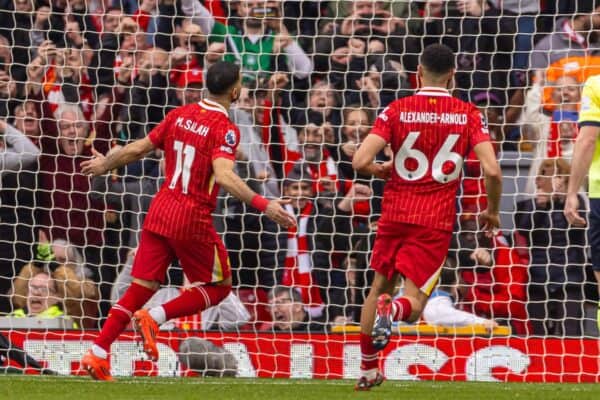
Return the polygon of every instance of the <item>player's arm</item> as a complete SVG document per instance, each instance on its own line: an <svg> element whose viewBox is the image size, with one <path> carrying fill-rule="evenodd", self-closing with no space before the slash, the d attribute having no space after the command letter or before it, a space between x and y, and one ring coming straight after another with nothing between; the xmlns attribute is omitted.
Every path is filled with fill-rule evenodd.
<svg viewBox="0 0 600 400"><path fill-rule="evenodd" d="M86 160L81 163L82 173L88 175L97 176L102 175L109 171L120 167L142 158L148 153L156 148L148 137L145 137L129 144L119 150L111 153L106 157L92 148L93 158L90 160Z"/></svg>
<svg viewBox="0 0 600 400"><path fill-rule="evenodd" d="M271 219L280 225L286 228L296 224L295 219L283 209L282 204L287 204L289 200L274 199L270 201L262 196L254 192L234 171L234 161L228 158L222 157L213 158L212 164L216 182L229 193L240 200L266 214Z"/></svg>
<svg viewBox="0 0 600 400"><path fill-rule="evenodd" d="M502 172L497 160L493 146L490 141L484 141L475 145L473 149L480 162L483 171L485 183L488 204L487 209L481 214L480 219L483 225L482 229L487 230L490 234L494 228L498 228L500 223L499 214L500 199L502 191Z"/></svg>
<svg viewBox="0 0 600 400"><path fill-rule="evenodd" d="M375 156L384 149L387 143L381 136L374 134L369 134L361 144L352 159L352 167L358 172L363 175L373 175L382 179L387 179L392 167L392 161L388 161L383 163L378 163L374 162Z"/></svg>
<svg viewBox="0 0 600 400"><path fill-rule="evenodd" d="M592 125L584 125L581 128L577 137L574 148L571 169L571 174L569 180L564 212L565 216L569 223L578 226L583 226L587 223L579 214L579 200L577 194L591 165L596 146L597 140L600 134L600 126Z"/></svg>

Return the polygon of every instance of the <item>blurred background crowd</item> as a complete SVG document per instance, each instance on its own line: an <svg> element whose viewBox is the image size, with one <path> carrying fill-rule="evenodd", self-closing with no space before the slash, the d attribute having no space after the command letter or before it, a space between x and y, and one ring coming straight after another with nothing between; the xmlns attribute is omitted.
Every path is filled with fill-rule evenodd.
<svg viewBox="0 0 600 400"><path fill-rule="evenodd" d="M590 268L585 228L570 228L562 214L583 81L600 70L600 2L551 0L293 1L255 0L0 0L0 312L12 317L69 315L78 328L97 328L126 284L144 215L162 180L161 154L157 153L104 177L90 178L80 173L80 162L90 157L92 147L104 154L148 134L173 108L201 100L205 69L222 58L242 65L244 90L230 114L242 132L236 169L255 191L269 197L291 197L289 211L298 217L298 228L285 231L231 197L220 197L214 219L229 251L235 290L231 300L192 321L174 322L172 329L224 329L328 331L331 326L356 323L371 276L367 268L380 210L384 181L358 175L350 168L353 155L378 115L392 100L415 93L418 56L425 45L442 41L457 54L457 73L452 94L477 105L486 118L500 158L510 172L502 209L503 227L492 240L479 235L476 215L487 204L479 166L472 155L465 162L463 184L457 200L456 234L437 290L424 317L426 323L453 325L480 323L487 326L510 325L517 335L598 335L594 326L597 292ZM162 296L173 296L185 282L178 265L172 265ZM384 161L394 156L386 150L377 157Z"/></svg>

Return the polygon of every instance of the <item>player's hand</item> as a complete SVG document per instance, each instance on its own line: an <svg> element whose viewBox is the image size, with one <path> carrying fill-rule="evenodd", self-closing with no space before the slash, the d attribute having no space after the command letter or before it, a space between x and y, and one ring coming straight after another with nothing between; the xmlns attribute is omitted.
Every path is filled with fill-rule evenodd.
<svg viewBox="0 0 600 400"><path fill-rule="evenodd" d="M81 162L81 172L86 175L97 176L105 174L108 170L105 166L105 156L100 153L92 148L92 152L93 156L92 159Z"/></svg>
<svg viewBox="0 0 600 400"><path fill-rule="evenodd" d="M393 160L390 160L383 163L377 164L377 169L374 174L377 178L385 180L388 180L391 176L393 164Z"/></svg>
<svg viewBox="0 0 600 400"><path fill-rule="evenodd" d="M564 214L569 224L576 226L586 226L586 221L580 216L578 211L579 207L579 200L577 194L568 194L565 203Z"/></svg>
<svg viewBox="0 0 600 400"><path fill-rule="evenodd" d="M488 210L485 210L479 214L479 221L481 225L482 229L485 233L486 237L491 238L494 236L494 230L499 228L500 222L499 213L492 213Z"/></svg>
<svg viewBox="0 0 600 400"><path fill-rule="evenodd" d="M294 217L287 212L282 206L291 203L290 199L282 200L284 199L275 199L270 201L266 208L265 213L268 217L282 227L287 228L296 225L296 221Z"/></svg>

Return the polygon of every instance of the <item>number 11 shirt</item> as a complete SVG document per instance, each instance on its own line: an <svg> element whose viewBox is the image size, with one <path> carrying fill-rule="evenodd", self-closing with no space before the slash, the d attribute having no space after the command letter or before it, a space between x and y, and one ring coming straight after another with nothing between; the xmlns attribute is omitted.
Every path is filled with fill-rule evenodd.
<svg viewBox="0 0 600 400"><path fill-rule="evenodd" d="M165 181L152 202L144 223L144 228L157 234L174 239L204 239L208 233L212 236L212 213L215 207L219 188L215 181L212 160L221 157L234 160L240 136L238 128L229 119L227 110L218 103L205 99L198 103L182 106L169 113L166 117L148 136L154 145L164 151L165 169Z"/></svg>

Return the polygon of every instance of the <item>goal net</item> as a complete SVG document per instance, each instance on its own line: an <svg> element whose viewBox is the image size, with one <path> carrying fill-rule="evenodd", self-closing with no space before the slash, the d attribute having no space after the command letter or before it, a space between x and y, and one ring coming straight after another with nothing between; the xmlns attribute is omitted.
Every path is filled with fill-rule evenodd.
<svg viewBox="0 0 600 400"><path fill-rule="evenodd" d="M485 118L503 172L504 186L501 202L501 227L491 239L482 234L477 216L487 205L481 168L472 153L464 161L452 242L437 285L419 322L396 324L390 345L381 353L381 368L388 379L423 379L511 381L594 381L598 380L596 311L598 298L586 229L569 226L562 212L575 140L583 85L587 78L600 72L600 59L595 55L597 14L592 1L563 2L514 0L332 1L173 0L55 1L5 0L0 10L0 365L6 372L80 374L79 361L97 336L111 308L133 281L130 275L144 219L153 198L163 184L164 160L160 150L99 178L82 175L80 164L96 151L105 155L149 134L173 108L202 100L207 67L222 59L240 64L243 78L240 96L228 113L240 132L235 164L236 173L256 192L268 198L291 198L285 208L297 218L297 228L286 230L224 192L219 194L213 222L228 251L234 290L223 302L200 313L164 323L158 336L160 359L149 362L131 325L114 343L110 355L113 375L284 377L301 378L357 378L360 369L359 318L373 275L369 265L383 199L384 181L354 172L351 159L380 112L394 100L413 94L419 86L418 65L420 52L431 43L446 43L457 55L452 95L475 104ZM176 260L146 308L173 299L189 284ZM396 156L386 148L377 158L381 163ZM580 199L583 217L588 206L585 186Z"/></svg>

